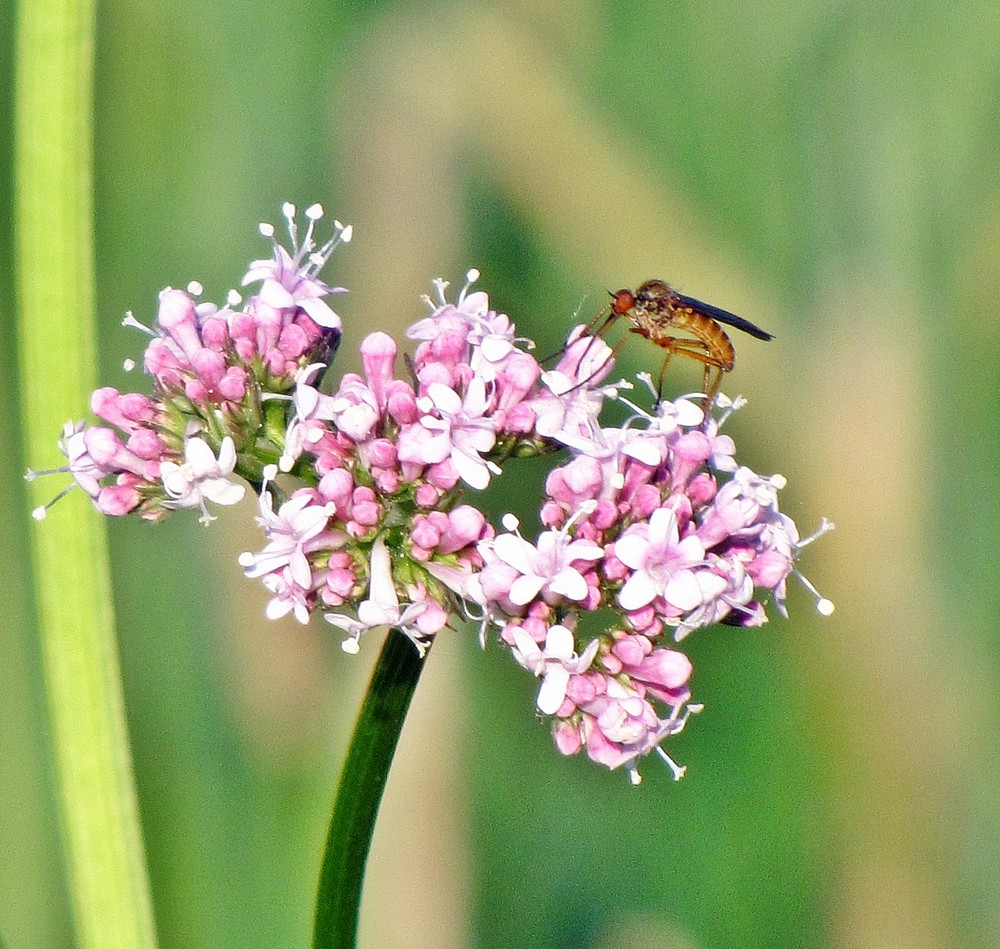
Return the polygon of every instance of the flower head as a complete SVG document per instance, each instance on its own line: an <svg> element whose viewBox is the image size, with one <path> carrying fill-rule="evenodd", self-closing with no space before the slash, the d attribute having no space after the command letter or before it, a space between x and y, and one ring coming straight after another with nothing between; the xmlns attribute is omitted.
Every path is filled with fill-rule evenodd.
<svg viewBox="0 0 1000 949"><path fill-rule="evenodd" d="M66 423L59 443L67 472L103 513L158 519L175 510L198 509L208 523L208 504L233 505L244 497L247 481L257 492L262 546L238 557L246 577L259 580L270 593L265 615L306 623L318 612L344 634L343 651L357 654L362 634L397 629L409 637L422 658L455 615L476 621L483 644L492 632L516 662L539 681L536 710L550 721L556 748L639 778L639 762L655 752L678 778L685 772L662 748L701 706L691 703L692 662L675 644L712 624L760 627L771 609L784 616L787 578L794 573L814 595L823 615L833 608L797 570L801 549L832 526L826 522L805 539L778 504L784 478L759 475L736 461L736 444L721 428L741 401L697 395L662 401L650 380L608 382L616 352L582 325L572 329L556 365L544 367L508 315L494 310L473 269L453 301L444 280L435 281L428 315L409 326L410 354L377 329L359 340L360 370L330 384L326 376L345 327L326 299L346 291L319 278L334 249L351 239L352 229L334 221L333 236L319 248L313 236L323 209L313 204L300 239L293 205L284 206L291 248L279 245L269 224L260 230L272 243L272 256L250 263L241 286L258 288L245 299L231 290L223 306L202 301L199 284L161 292L152 329L126 318L150 337L142 363L153 384L151 395L99 388L90 405L101 424ZM520 458L552 456L534 535L524 536L516 517L506 516L499 534L466 491L483 491ZM603 411L609 402L624 408L625 420L612 426Z"/></svg>

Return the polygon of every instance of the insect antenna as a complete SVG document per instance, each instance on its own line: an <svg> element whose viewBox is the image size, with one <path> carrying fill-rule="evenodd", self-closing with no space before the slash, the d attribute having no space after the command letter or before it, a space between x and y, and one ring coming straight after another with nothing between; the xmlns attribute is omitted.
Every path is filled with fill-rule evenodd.
<svg viewBox="0 0 1000 949"><path fill-rule="evenodd" d="M584 366L595 343L603 340L603 336L621 316L610 303L601 309L588 323L581 327L578 333L571 332L566 344L550 358L564 355L585 336L590 339L575 364L579 368ZM624 338L612 347L608 347L608 353L589 373L559 395L567 395L585 386L597 377L616 357L624 345ZM612 291L608 291L611 298L616 297Z"/></svg>

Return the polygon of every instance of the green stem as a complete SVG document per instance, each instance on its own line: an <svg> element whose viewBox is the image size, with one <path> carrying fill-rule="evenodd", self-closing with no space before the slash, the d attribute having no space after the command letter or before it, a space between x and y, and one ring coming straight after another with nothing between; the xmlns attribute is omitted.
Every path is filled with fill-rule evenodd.
<svg viewBox="0 0 1000 949"><path fill-rule="evenodd" d="M380 802L403 723L424 663L412 642L400 630L392 630L387 638L373 673L348 751L334 805L319 881L312 949L351 949L355 946L364 870Z"/></svg>
<svg viewBox="0 0 1000 949"><path fill-rule="evenodd" d="M81 496L60 505L59 514L31 532L38 618L62 829L77 942L80 947L154 947L155 931L144 860L123 705L111 602L104 523ZM64 420L82 416L96 375L92 222L92 185L94 0L32 0L18 4L15 121L17 276L22 412L27 460L42 466L56 460L56 438Z"/></svg>

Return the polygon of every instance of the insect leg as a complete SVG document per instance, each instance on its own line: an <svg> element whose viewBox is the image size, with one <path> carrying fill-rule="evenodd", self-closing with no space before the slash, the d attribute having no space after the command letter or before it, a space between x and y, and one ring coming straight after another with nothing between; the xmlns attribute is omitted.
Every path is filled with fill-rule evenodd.
<svg viewBox="0 0 1000 949"><path fill-rule="evenodd" d="M657 402L661 401L661 389L667 366L673 355L681 355L702 363L704 367L703 380L703 388L706 399L706 414L717 393L725 369L720 361L709 351L707 346L700 340L674 337L661 337L656 339L656 343L666 351L666 356L660 371L657 392Z"/></svg>

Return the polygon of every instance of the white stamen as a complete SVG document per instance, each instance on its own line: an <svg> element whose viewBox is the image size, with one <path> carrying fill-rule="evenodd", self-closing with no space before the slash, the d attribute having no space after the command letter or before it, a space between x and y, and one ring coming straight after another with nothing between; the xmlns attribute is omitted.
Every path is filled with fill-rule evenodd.
<svg viewBox="0 0 1000 949"><path fill-rule="evenodd" d="M187 284L187 292L193 296L200 296L204 291L203 285L200 282L193 280Z"/></svg>
<svg viewBox="0 0 1000 949"><path fill-rule="evenodd" d="M441 278L434 278L432 282L438 296L438 301L436 304L432 302L432 309L437 309L438 307L447 305L446 292L449 282Z"/></svg>
<svg viewBox="0 0 1000 949"><path fill-rule="evenodd" d="M649 393L655 397L657 394L656 390L652 382L651 374L645 371L637 373L636 378L646 386L649 391Z"/></svg>
<svg viewBox="0 0 1000 949"><path fill-rule="evenodd" d="M318 203L315 203L307 208L304 213L307 218L311 220L316 221L322 218L324 213L322 206Z"/></svg>
<svg viewBox="0 0 1000 949"><path fill-rule="evenodd" d="M69 472L68 466L63 466L58 468L38 470L29 468L25 472L23 476L25 481L30 482L41 476L45 476L55 474L64 474Z"/></svg>
<svg viewBox="0 0 1000 949"><path fill-rule="evenodd" d="M716 420L717 429L721 429L723 424L731 414L748 404L748 400L744 397L740 395L731 400L721 392L717 394L717 403L723 408Z"/></svg>
<svg viewBox="0 0 1000 949"><path fill-rule="evenodd" d="M687 766L682 766L677 764L659 745L655 750L672 771L674 780L678 781L686 774Z"/></svg>
<svg viewBox="0 0 1000 949"><path fill-rule="evenodd" d="M35 508L30 515L37 521L43 521L47 516L48 510L77 486L73 483L59 493L51 500L45 504ZM54 473L61 469L57 469L52 472L38 472L35 474L41 474ZM60 470L65 471L65 469Z"/></svg>
<svg viewBox="0 0 1000 949"><path fill-rule="evenodd" d="M272 224L263 222L259 224L259 231L263 237L273 238L274 234L274 228Z"/></svg>
<svg viewBox="0 0 1000 949"><path fill-rule="evenodd" d="M834 603L830 600L822 596L814 585L796 568L792 571L806 589L813 594L816 599L816 606L817 610L821 615L828 616L834 612Z"/></svg>
<svg viewBox="0 0 1000 949"><path fill-rule="evenodd" d="M808 536L799 540L796 546L800 550L829 531L835 528L834 524L823 517L818 528L815 532Z"/></svg>
<svg viewBox="0 0 1000 949"><path fill-rule="evenodd" d="M153 337L158 336L152 329L139 322L135 317L132 311L127 311L121 322L121 326L128 328L135 328Z"/></svg>
<svg viewBox="0 0 1000 949"><path fill-rule="evenodd" d="M123 368L125 372L132 372L136 367L136 363L134 359L128 358L123 361Z"/></svg>
<svg viewBox="0 0 1000 949"><path fill-rule="evenodd" d="M462 288L458 296L457 304L461 305L465 298L467 293L475 281L479 279L480 273L477 269L473 268L466 272L466 282Z"/></svg>
<svg viewBox="0 0 1000 949"><path fill-rule="evenodd" d="M291 239L292 247L293 251L297 251L299 247L297 226L295 220L296 208L294 204L287 202L282 205L282 211L286 219L287 229ZM310 222L310 229L313 223Z"/></svg>
<svg viewBox="0 0 1000 949"><path fill-rule="evenodd" d="M341 647L344 652L353 655L357 655L361 649L357 638L348 638L341 642Z"/></svg>
<svg viewBox="0 0 1000 949"><path fill-rule="evenodd" d="M519 519L512 513L507 513L502 517L501 522L505 529L512 532L516 531L519 526Z"/></svg>
<svg viewBox="0 0 1000 949"><path fill-rule="evenodd" d="M237 306L241 303L243 299L240 293L234 289L231 289L227 294L226 301L228 306L233 307Z"/></svg>

